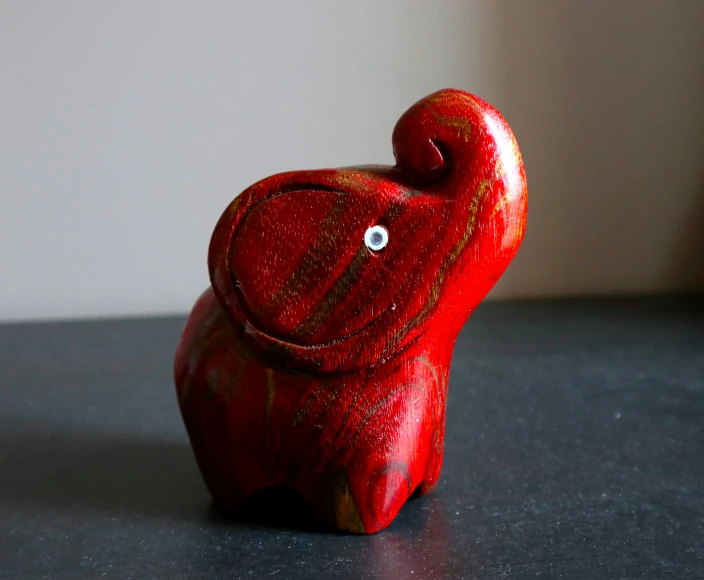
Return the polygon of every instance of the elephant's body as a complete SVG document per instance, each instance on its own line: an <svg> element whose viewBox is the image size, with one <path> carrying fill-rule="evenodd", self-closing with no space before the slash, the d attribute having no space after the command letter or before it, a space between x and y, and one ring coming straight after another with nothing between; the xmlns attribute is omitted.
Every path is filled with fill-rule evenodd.
<svg viewBox="0 0 704 580"><path fill-rule="evenodd" d="M514 137L500 114L478 98L458 91L441 91L417 103L398 121L393 139L397 165L283 173L259 182L240 195L223 214L212 237L208 259L212 284L196 304L183 334L176 357L175 376L181 409L202 473L217 504L232 509L253 491L280 484L294 486L322 520L336 528L365 534L379 531L390 523L411 494L430 492L438 479L442 461L446 399L451 353L458 331L513 258L524 234L527 203L525 175ZM388 245L378 251L366 242L371 226L388 233Z"/></svg>
<svg viewBox="0 0 704 580"><path fill-rule="evenodd" d="M439 361L437 353L425 352L416 346L378 365L353 374L307 375L277 370L262 364L244 345L238 331L209 289L196 304L178 352L177 380L179 400L202 473L218 506L233 508L252 492L263 488L285 484L297 489L322 520L337 528L357 532L375 532L387 526L413 491L429 492L438 480L442 458L448 361Z"/></svg>

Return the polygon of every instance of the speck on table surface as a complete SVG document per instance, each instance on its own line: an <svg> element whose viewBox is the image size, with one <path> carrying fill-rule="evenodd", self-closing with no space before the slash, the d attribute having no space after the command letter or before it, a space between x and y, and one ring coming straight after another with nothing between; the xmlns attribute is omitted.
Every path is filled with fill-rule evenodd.
<svg viewBox="0 0 704 580"><path fill-rule="evenodd" d="M295 494L280 489L258 495L235 517L214 511L199 474L178 411L171 373L173 355L184 318L169 318L0 325L0 578L469 578L653 578L704 578L704 296L486 303L477 310L458 339L452 364L443 475L434 494L408 503L388 530L373 536L340 535L318 527Z"/></svg>

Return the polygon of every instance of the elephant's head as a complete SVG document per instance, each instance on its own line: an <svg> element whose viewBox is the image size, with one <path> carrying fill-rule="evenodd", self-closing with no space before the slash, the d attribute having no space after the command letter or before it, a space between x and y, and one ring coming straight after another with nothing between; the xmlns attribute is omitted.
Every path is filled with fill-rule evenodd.
<svg viewBox="0 0 704 580"><path fill-rule="evenodd" d="M345 371L378 363L418 339L453 341L469 314L497 281L517 251L524 234L527 209L526 176L516 141L504 118L490 105L469 93L444 89L416 103L400 118L392 134L396 166L374 166L281 173L258 182L239 195L225 211L215 228L209 250L209 267L213 288L221 304L242 330L249 347L276 365L298 370Z"/></svg>

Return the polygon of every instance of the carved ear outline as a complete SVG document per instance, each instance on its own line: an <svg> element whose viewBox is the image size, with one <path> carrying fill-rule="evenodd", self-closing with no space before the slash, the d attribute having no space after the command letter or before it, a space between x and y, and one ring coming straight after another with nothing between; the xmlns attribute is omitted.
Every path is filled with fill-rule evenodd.
<svg viewBox="0 0 704 580"><path fill-rule="evenodd" d="M384 172L390 172L391 168L370 167L365 169L299 171L280 174L269 177L253 185L238 196L222 214L211 237L208 256L208 265L212 287L220 304L235 322L242 327L244 339L254 352L276 365L295 370L311 370L329 372L341 372L369 366L377 362L381 356L381 351L363 347L369 342L368 333L363 330L344 339L318 345L304 345L282 340L268 334L255 326L239 290L239 284L230 269L230 252L239 227L254 206L277 195L300 190L325 191L336 191L342 193L354 193L359 184L347 184L348 173L363 171L370 184L376 182L381 186L390 182Z"/></svg>

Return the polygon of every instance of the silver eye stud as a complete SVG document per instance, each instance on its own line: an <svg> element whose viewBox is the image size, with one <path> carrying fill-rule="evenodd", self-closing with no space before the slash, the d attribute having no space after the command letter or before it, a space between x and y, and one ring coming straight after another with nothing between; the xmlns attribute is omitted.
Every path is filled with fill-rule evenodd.
<svg viewBox="0 0 704 580"><path fill-rule="evenodd" d="M385 227L378 225L367 228L364 237L365 245L371 250L376 252L381 250L387 245L389 236L388 231Z"/></svg>

